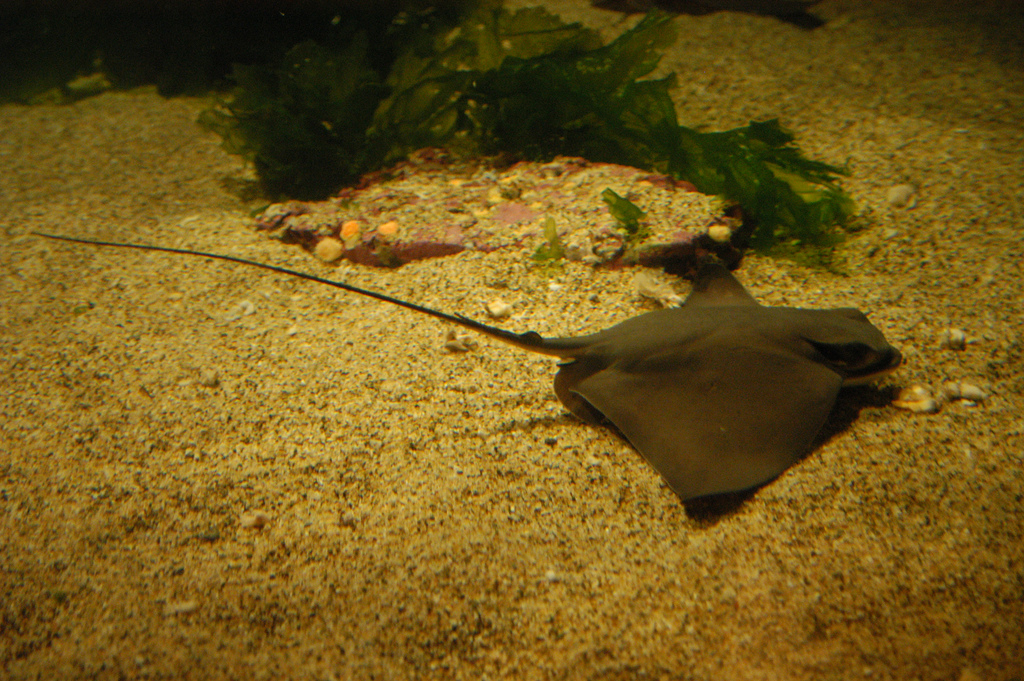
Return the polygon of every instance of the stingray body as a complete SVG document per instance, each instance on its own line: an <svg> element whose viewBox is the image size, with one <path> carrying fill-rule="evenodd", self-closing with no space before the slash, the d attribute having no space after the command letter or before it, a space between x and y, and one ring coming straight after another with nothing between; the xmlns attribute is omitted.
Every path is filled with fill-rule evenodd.
<svg viewBox="0 0 1024 681"><path fill-rule="evenodd" d="M79 243L175 253L236 262L333 286L452 322L529 351L560 357L554 392L569 411L586 422L613 426L641 453L682 500L749 489L775 478L809 450L843 386L868 382L897 368L902 358L864 314L852 308L817 310L761 306L722 265L708 264L697 274L691 294L681 307L645 313L599 332L581 337L545 338L534 332L516 333L317 276L224 255L155 246L98 241L39 234L44 237Z"/></svg>
<svg viewBox="0 0 1024 681"><path fill-rule="evenodd" d="M825 22L807 11L820 0L592 0L593 5L600 8L629 13L646 12L656 9L672 12L699 15L722 11L732 11L774 16L782 20L807 29L817 28Z"/></svg>

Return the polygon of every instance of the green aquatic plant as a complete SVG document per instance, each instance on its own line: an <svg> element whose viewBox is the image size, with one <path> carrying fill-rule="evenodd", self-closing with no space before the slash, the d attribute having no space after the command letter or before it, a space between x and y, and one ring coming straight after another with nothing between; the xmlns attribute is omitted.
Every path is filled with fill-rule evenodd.
<svg viewBox="0 0 1024 681"><path fill-rule="evenodd" d="M837 239L833 225L844 225L854 211L853 203L836 182L843 169L805 158L775 119L724 132L701 132L679 125L671 95L674 76L645 80L656 67L662 51L676 40L675 28L668 14L653 13L605 46L594 32L577 24L568 24L538 7L509 12L495 0L482 0L455 25L429 14L399 15L386 33L372 37L355 28L341 50L303 43L288 53L279 67L237 66L233 98L203 115L202 122L222 136L228 149L251 160L264 187L273 193L306 198L321 197L422 147L444 147L468 156L499 154L539 161L563 154L648 169L691 182L702 192L721 195L740 205L750 227L747 236L754 247L765 251L782 244L827 247Z"/></svg>
<svg viewBox="0 0 1024 681"><path fill-rule="evenodd" d="M510 99L499 101L489 78L503 69L510 61L553 58L557 55L585 53L600 46L598 35L577 23L567 24L538 6L511 13L501 8L500 2L483 2L454 29L408 36L410 43L400 50L385 81L392 93L380 105L367 132L370 145L386 148L385 157L390 162L422 147L439 146L460 151L467 155L488 154L517 147L513 152L528 157L543 155L518 143L498 127L501 110L509 106L528 107L540 97L558 96L546 87L515 93ZM550 145L545 145L546 154L551 155Z"/></svg>
<svg viewBox="0 0 1024 681"><path fill-rule="evenodd" d="M855 202L837 185L838 175L846 174L845 169L805 158L793 144L794 136L782 128L777 120L768 120L725 132L699 133L680 126L679 131L683 146L689 151L669 173L692 182L703 193L722 195L737 203L757 221L757 227L751 236L752 245L760 251L803 244L822 247L833 246L841 235L827 228L831 225L846 225L856 211Z"/></svg>
<svg viewBox="0 0 1024 681"><path fill-rule="evenodd" d="M635 243L646 237L648 231L641 221L646 217L646 213L627 199L619 195L609 187L601 192L602 200L608 205L609 211L618 223L620 228L626 233L627 241Z"/></svg>
<svg viewBox="0 0 1024 681"><path fill-rule="evenodd" d="M549 266L558 264L565 255L565 250L558 233L555 221L552 217L546 217L544 224L544 240L537 248L532 256L534 261L539 265Z"/></svg>
<svg viewBox="0 0 1024 681"><path fill-rule="evenodd" d="M372 158L372 149L367 145L366 131L379 104L388 91L368 61L368 37L360 31L352 35L345 48L338 53L310 41L300 43L287 52L280 67L273 69L262 66L235 65L233 77L237 86L230 101L219 107L208 109L201 114L200 123L220 134L227 151L241 155L253 164L263 186L270 193L302 198L321 198L380 164L381 158Z"/></svg>

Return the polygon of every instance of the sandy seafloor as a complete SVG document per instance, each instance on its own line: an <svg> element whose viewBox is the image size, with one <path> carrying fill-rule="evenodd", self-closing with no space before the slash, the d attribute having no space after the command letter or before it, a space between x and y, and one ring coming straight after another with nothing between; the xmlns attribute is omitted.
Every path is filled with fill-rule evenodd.
<svg viewBox="0 0 1024 681"><path fill-rule="evenodd" d="M810 33L769 18L725 13L680 19L681 38L663 66L678 73L680 120L717 130L779 115L811 157L851 165L847 184L870 223L844 246L845 277L751 255L737 274L766 304L863 309L905 355L905 365L876 390L860 390L841 399L833 436L730 513L692 516L627 443L567 416L551 391L552 361L487 341L468 355L440 352L445 325L389 306L248 269L203 261L47 243L26 233L34 229L213 250L312 271L324 270L306 254L257 234L229 179L247 170L193 122L204 102L115 92L65 107L0 106L0 396L0 678L397 679L897 679L987 681L1024 678L1024 348L1022 342L1024 223L1024 63L1019 3L826 0L816 11L830 23ZM331 275L445 310L479 316L481 305L499 294L517 307L506 327L558 336L596 330L652 307L635 294L631 274L572 265L549 281L530 269L522 252L467 254L386 270L344 265ZM991 395L981 405L947 404L939 414L919 416L890 406L893 391L917 382L936 388L949 379L975 382ZM567 0L548 6L614 35L622 16ZM885 191L899 182L920 186L916 207L892 208ZM960 352L938 346L946 326L961 327L972 341ZM244 526L258 512L270 520L262 529Z"/></svg>

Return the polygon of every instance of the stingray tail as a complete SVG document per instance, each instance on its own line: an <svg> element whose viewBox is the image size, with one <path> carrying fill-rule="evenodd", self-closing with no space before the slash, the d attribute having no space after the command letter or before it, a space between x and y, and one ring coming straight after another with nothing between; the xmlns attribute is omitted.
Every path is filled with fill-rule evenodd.
<svg viewBox="0 0 1024 681"><path fill-rule="evenodd" d="M464 327L502 341L524 350L562 358L570 358L576 356L579 350L589 345L589 337L546 338L533 331L518 333L481 323L461 315L448 316L443 313L437 313L440 317L456 323Z"/></svg>
<svg viewBox="0 0 1024 681"><path fill-rule="evenodd" d="M294 270L227 255L160 246L96 240L63 236L33 231L32 234L49 239L88 245L112 247L194 256L237 263L307 280L326 285L395 305L453 323L529 351L561 357L570 357L582 346L581 339L567 338L546 339L535 332L516 333L482 323L461 315L454 315L395 298L384 294Z"/></svg>

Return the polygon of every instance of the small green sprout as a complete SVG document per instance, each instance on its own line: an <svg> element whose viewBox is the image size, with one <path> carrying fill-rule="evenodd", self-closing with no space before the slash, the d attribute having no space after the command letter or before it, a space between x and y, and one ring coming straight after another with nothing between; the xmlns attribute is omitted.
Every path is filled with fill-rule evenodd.
<svg viewBox="0 0 1024 681"><path fill-rule="evenodd" d="M537 264L544 265L556 265L564 256L564 247L559 236L554 219L547 216L544 226L544 236L545 240L535 251L533 255L533 259Z"/></svg>

